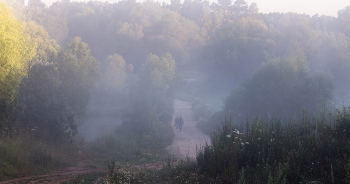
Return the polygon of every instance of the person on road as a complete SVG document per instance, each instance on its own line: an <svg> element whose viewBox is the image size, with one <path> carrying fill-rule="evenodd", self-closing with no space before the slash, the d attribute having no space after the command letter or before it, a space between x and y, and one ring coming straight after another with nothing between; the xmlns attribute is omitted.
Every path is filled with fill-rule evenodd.
<svg viewBox="0 0 350 184"><path fill-rule="evenodd" d="M175 121L174 125L176 128L177 130L179 127L179 123L180 117L178 115L175 119Z"/></svg>
<svg viewBox="0 0 350 184"><path fill-rule="evenodd" d="M181 132L182 129L182 125L183 127L184 123L182 116L180 116L180 118L178 120L178 125Z"/></svg>

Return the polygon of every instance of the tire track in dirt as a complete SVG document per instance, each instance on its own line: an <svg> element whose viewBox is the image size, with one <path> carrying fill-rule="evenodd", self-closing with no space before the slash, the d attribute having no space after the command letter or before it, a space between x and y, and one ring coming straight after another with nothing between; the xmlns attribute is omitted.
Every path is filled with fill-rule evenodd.
<svg viewBox="0 0 350 184"><path fill-rule="evenodd" d="M172 154L177 157L181 159L185 159L188 155L191 159L196 159L196 155L201 146L205 146L206 142L210 143L210 137L206 135L200 130L196 127L197 121L196 122L191 108L191 104L192 103L178 100L175 100L174 107L174 111L172 125L174 129L175 136L172 144L166 148L170 154ZM181 132L173 126L176 116L182 116L184 123L183 127Z"/></svg>

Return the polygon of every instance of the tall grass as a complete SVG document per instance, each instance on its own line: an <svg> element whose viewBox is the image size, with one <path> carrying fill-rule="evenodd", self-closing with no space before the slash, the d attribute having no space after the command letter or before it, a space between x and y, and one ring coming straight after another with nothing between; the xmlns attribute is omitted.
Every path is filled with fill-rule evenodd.
<svg viewBox="0 0 350 184"><path fill-rule="evenodd" d="M13 137L1 136L0 141L0 181L5 180L11 178L16 178L20 177L34 174L38 172L59 168L67 165L67 160L71 160L82 159L87 157L87 152L84 147L81 141L76 138L72 143L49 144L46 142L35 139L29 135L18 135Z"/></svg>
<svg viewBox="0 0 350 184"><path fill-rule="evenodd" d="M287 183L305 183L313 181L318 181L324 183L344 183L349 177L350 132L350 116L348 111L344 108L342 111L338 110L335 114L326 116L323 114L317 118L313 117L305 112L300 119L283 122L278 119L269 119L260 117L254 118L246 124L244 132L237 131L235 124L229 119L225 119L221 127L214 132L211 137L211 146L205 146L197 156L198 174L203 174L212 178L219 178L217 182L224 183Z"/></svg>

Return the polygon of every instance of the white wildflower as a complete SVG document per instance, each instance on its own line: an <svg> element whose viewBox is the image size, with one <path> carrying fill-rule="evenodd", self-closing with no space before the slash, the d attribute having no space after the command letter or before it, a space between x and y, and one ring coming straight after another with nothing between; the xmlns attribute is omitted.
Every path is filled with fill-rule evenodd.
<svg viewBox="0 0 350 184"><path fill-rule="evenodd" d="M240 133L236 128L233 132L233 133L240 134Z"/></svg>
<svg viewBox="0 0 350 184"><path fill-rule="evenodd" d="M230 135L226 135L227 138L230 138L232 136Z"/></svg>

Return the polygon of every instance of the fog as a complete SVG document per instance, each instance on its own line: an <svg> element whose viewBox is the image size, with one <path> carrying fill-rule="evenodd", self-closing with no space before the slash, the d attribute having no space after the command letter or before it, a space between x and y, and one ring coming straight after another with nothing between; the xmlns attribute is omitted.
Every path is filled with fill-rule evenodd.
<svg viewBox="0 0 350 184"><path fill-rule="evenodd" d="M115 183L125 179L125 183L219 183L340 183L349 182L350 164L349 159L350 111L350 3L323 1L303 1L304 5L298 5L299 1L280 1L272 6L273 1L219 0L215 2L200 0L172 0L169 4L159 2L127 0L112 2L89 1L83 2L65 0L48 3L38 0L29 0L27 4L19 0L0 0L0 181L31 175L56 168L58 174L46 176L57 179L67 176L74 177L74 183L85 180L74 176L78 173L105 172L100 175L90 176L103 183ZM35 178L24 178L13 182L28 181ZM52 181L43 177L35 177L43 181Z"/></svg>
<svg viewBox="0 0 350 184"><path fill-rule="evenodd" d="M51 116L56 117L59 125L63 130L55 133L70 137L78 133L88 142L112 132L131 132L141 135L154 137L153 132L164 124L172 122L173 110L173 101L177 99L191 102L196 121L212 128L224 117L232 117L240 121L249 116L276 116L282 118L296 118L305 110L318 115L322 110L330 111L350 104L347 95L350 85L350 40L349 23L350 5L339 8L337 14L320 12L319 14L282 13L290 10L283 10L267 13L264 2L253 3L249 1L221 1L217 3L198 1L173 2L169 4L162 4L150 1L140 3L133 1L122 1L114 3L93 1L83 2L58 1L49 6L39 0L29 0L27 7L23 2L7 0L15 17L25 23L26 32L32 40L36 40L37 53L30 59L28 73L19 86L18 107L12 112L16 115L6 114L16 125L31 128L38 127L52 131L49 124ZM60 105L59 111L55 105Z"/></svg>

